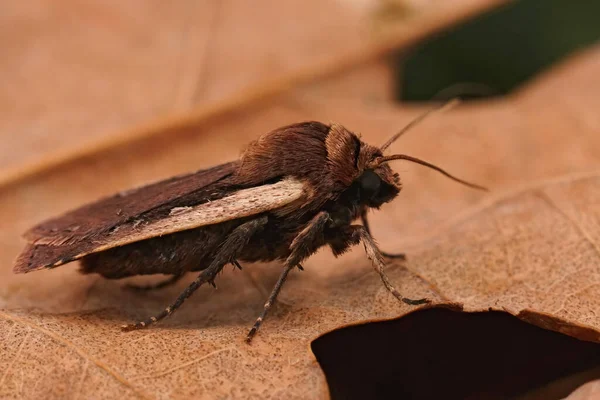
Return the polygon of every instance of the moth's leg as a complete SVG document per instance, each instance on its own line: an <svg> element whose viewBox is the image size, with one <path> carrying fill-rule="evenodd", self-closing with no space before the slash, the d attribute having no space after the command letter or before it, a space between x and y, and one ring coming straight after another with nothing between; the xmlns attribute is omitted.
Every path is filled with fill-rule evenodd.
<svg viewBox="0 0 600 400"><path fill-rule="evenodd" d="M269 292L267 290L264 285L261 284L258 279L255 278L252 272L253 271L247 270L245 274L245 275L248 279L252 285L254 287L255 287L260 294L263 298L267 298L269 296ZM235 262L231 264L234 264L236 268L241 269L241 266L237 262L237 266ZM304 270L302 266L299 264L296 266L302 271ZM280 300L279 303L286 304Z"/></svg>
<svg viewBox="0 0 600 400"><path fill-rule="evenodd" d="M301 271L303 268L300 264L301 261L312 254L324 241L323 234L325 227L330 220L329 214L324 211L316 215L300 233L296 237L292 242L290 246L291 253L284 263L283 270L268 299L264 305L263 310L248 334L246 340L249 344L255 335L276 299L289 273L293 268L298 267Z"/></svg>
<svg viewBox="0 0 600 400"><path fill-rule="evenodd" d="M208 267L179 295L177 299L160 313L141 322L134 324L126 325L121 328L125 331L129 331L144 328L157 322L170 315L182 305L185 300L189 297L202 285L207 282L214 286L214 279L224 266L232 261L249 241L251 237L265 225L267 221L267 216L250 221L243 224L234 229L224 241Z"/></svg>
<svg viewBox="0 0 600 400"><path fill-rule="evenodd" d="M352 225L348 228L351 229L355 240L358 239L363 242L368 258L371 260L375 269L380 276L383 283L387 290L391 292L396 298L409 305L416 305L428 303L431 301L425 298L419 299L410 299L402 296L398 290L392 285L384 270L383 254L378 249L373 239L366 228L360 225Z"/></svg>
<svg viewBox="0 0 600 400"><path fill-rule="evenodd" d="M364 208L361 213L361 221L367 233L372 236L369 223L367 217L367 210L368 209ZM388 253L384 251L383 251L378 248L379 252L385 257L393 259L398 259L405 260L406 258L405 254L403 253Z"/></svg>
<svg viewBox="0 0 600 400"><path fill-rule="evenodd" d="M145 285L146 286L141 285L127 284L125 287L130 290L139 291L148 291L165 288L174 284L180 280L185 274L177 274L163 281L159 282L155 284Z"/></svg>
<svg viewBox="0 0 600 400"><path fill-rule="evenodd" d="M250 343L255 335L266 316L272 305L275 301L289 273L295 266L286 263L282 272L272 291L264 305L263 310L246 337L246 342Z"/></svg>

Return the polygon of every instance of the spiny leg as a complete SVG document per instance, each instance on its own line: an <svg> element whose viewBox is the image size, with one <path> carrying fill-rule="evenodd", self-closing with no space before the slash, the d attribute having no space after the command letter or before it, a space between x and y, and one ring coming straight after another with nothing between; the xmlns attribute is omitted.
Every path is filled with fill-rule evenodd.
<svg viewBox="0 0 600 400"><path fill-rule="evenodd" d="M165 318L171 314L182 305L185 300L189 297L203 284L207 282L211 279L210 276L214 277L223 266L222 265L212 271L207 268L179 295L175 301L158 314L138 323L121 326L123 331L130 331L144 328Z"/></svg>
<svg viewBox="0 0 600 400"><path fill-rule="evenodd" d="M270 294L267 290L254 276L251 271L247 270L245 275L254 287L255 287L262 297L267 298ZM303 265L298 264L297 266L299 270L303 271L304 270L302 266ZM280 300L279 302L288 305L285 303Z"/></svg>
<svg viewBox="0 0 600 400"><path fill-rule="evenodd" d="M260 315L255 322L253 326L249 332L246 339L249 344L256 333L270 309L274 303L289 273L295 266L293 265L285 265L283 270L280 276L266 302Z"/></svg>
<svg viewBox="0 0 600 400"><path fill-rule="evenodd" d="M157 322L172 314L178 308L182 305L185 300L189 297L202 285L207 282L214 286L214 279L226 264L232 261L248 242L254 233L261 229L267 222L267 216L249 221L235 228L224 241L221 245L219 250L207 268L201 272L199 276L180 294L174 302L158 314L138 323L122 326L123 331L130 331L144 328Z"/></svg>
<svg viewBox="0 0 600 400"><path fill-rule="evenodd" d="M314 217L292 242L290 246L291 253L284 263L283 270L267 301L264 305L263 310L251 329L247 335L246 342L250 343L261 325L280 292L289 272L295 267L304 270L300 263L301 261L313 253L324 241L323 232L326 225L330 220L329 213L322 211Z"/></svg>
<svg viewBox="0 0 600 400"><path fill-rule="evenodd" d="M372 232L371 232L369 223L367 217L367 210L368 209L364 208L361 213L361 222L368 234L372 236ZM383 251L378 248L378 250L384 257L392 259L397 259L406 260L406 255L403 253L388 253L384 251Z"/></svg>
<svg viewBox="0 0 600 400"><path fill-rule="evenodd" d="M125 289L136 291L148 291L160 289L170 286L174 284L180 280L185 274L178 274L171 277L163 281L153 284L142 286L144 285L139 285L129 284L125 285Z"/></svg>
<svg viewBox="0 0 600 400"><path fill-rule="evenodd" d="M353 225L349 227L354 230L354 234L358 236L363 243L368 257L372 262L373 266L380 276L383 283L387 290L391 292L398 300L410 305L416 305L428 303L431 301L425 298L419 299L411 299L402 296L398 290L394 287L385 273L384 268L383 256L377 247L373 239L364 226L357 225Z"/></svg>

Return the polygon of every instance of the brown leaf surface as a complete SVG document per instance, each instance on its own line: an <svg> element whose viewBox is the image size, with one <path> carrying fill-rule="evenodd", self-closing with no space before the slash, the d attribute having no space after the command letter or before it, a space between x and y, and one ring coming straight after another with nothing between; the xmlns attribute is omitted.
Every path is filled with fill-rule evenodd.
<svg viewBox="0 0 600 400"><path fill-rule="evenodd" d="M242 144L277 125L310 118L340 121L372 143L379 143L422 110L366 103L360 99L328 101L317 88L306 87L289 96L186 128L176 127L154 138L76 161L15 184L0 192L1 241L0 310L0 397L79 396L91 392L98 398L110 397L184 398L190 396L284 398L321 398L327 395L326 381L308 346L320 334L347 324L399 317L412 310L385 291L360 249L337 260L322 251L305 264L305 273L294 273L281 296L281 302L250 347L242 341L279 272L277 265L252 266L241 272L227 271L220 279L218 291L206 288L197 292L173 318L155 329L124 334L116 328L122 323L148 315L160 309L186 285L143 296L122 290L122 283L78 275L73 265L20 277L10 274L11 262L22 246L16 234L40 219L117 190L236 157ZM583 339L600 341L600 322L596 314L600 301L600 118L597 114L600 84L595 78L600 64L600 49L595 49L564 64L515 95L502 100L466 105L428 121L394 146L403 152L431 160L466 178L492 186L494 194L487 196L461 188L429 171L397 164L406 187L399 199L374 216L375 235L385 249L406 250L410 258L406 265L389 265L390 278L407 297L432 296L438 303L459 302L468 310L503 309L533 323Z"/></svg>
<svg viewBox="0 0 600 400"><path fill-rule="evenodd" d="M165 114L171 115L169 121L187 116L179 114L196 107L202 115L210 115L284 90L298 82L329 74L407 44L480 11L505 2L501 0L410 1L403 17L386 23L386 29L374 29L378 1L343 2L335 0L289 0L273 2L221 1L150 1L107 2L100 0L74 1L35 0L4 5L0 14L0 42L3 52L0 74L5 77L0 95L0 141L12 151L0 152L0 185L83 153L117 145L134 137L150 134L147 129L124 130Z"/></svg>

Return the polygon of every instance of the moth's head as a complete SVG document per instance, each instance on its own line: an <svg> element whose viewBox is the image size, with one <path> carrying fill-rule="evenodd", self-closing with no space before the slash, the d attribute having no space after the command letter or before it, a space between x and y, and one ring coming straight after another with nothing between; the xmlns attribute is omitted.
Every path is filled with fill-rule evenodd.
<svg viewBox="0 0 600 400"><path fill-rule="evenodd" d="M390 138L385 144L380 147L373 146L361 141L358 135L337 124L332 124L326 138L327 160L330 172L336 181L347 187L347 191L358 197L361 204L377 208L395 198L402 188L399 175L392 170L388 163L394 160L405 160L422 165L435 170L456 181L470 187L483 190L488 190L482 187L462 180L451 175L439 167L417 158L401 154L391 155L384 155L385 150L402 134L404 130Z"/></svg>
<svg viewBox="0 0 600 400"><path fill-rule="evenodd" d="M331 124L326 140L327 159L330 172L335 180L360 197L360 203L372 207L379 207L383 204L390 201L396 197L402 188L399 175L393 171L387 163L377 163L383 156L381 149L361 141L358 135L337 124Z"/></svg>

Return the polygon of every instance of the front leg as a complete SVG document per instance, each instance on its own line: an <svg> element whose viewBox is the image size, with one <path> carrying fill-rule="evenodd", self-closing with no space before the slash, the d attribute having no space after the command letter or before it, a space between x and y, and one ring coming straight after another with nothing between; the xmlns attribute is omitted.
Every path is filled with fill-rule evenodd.
<svg viewBox="0 0 600 400"><path fill-rule="evenodd" d="M360 225L350 225L347 229L354 241L362 241L368 258L370 259L376 271L380 276L385 287L389 291L399 300L410 305L416 305L428 303L431 301L425 298L419 299L412 299L404 297L400 293L391 283L384 270L383 255L378 248L375 242L365 227Z"/></svg>
<svg viewBox="0 0 600 400"><path fill-rule="evenodd" d="M367 217L367 210L368 209L364 208L361 213L361 221L367 233L371 236L372 236L369 223ZM406 260L406 257L404 253L389 253L382 251L378 249L379 252L385 257L393 259L397 259Z"/></svg>
<svg viewBox="0 0 600 400"><path fill-rule="evenodd" d="M373 266L380 276L385 286L396 298L410 305L416 305L430 303L429 299L419 299L415 300L403 297L396 288L392 285L384 271L383 257L367 230L362 225L348 225L340 228L335 218L331 218L328 212L322 211L314 217L293 241L290 247L291 252L284 264L284 268L264 307L262 312L247 336L246 340L249 344L258 330L276 299L290 271L297 266L301 270L300 262L315 252L320 247L328 241L335 255L341 253L351 246L362 241L369 259L373 262Z"/></svg>

